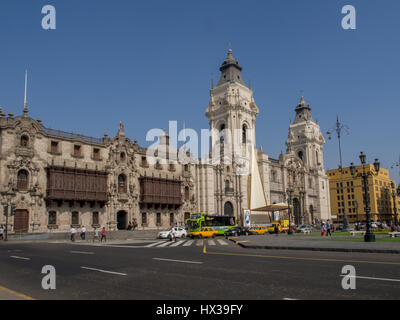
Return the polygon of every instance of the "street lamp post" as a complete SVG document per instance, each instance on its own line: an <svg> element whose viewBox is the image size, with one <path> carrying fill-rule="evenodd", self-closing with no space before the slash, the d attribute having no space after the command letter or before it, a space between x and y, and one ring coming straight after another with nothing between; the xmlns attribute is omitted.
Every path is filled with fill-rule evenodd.
<svg viewBox="0 0 400 320"><path fill-rule="evenodd" d="M286 193L287 193L288 201L288 210L289 222L289 226L288 235L291 235L293 232L291 228L291 207L292 195L294 191L292 188L287 188Z"/></svg>
<svg viewBox="0 0 400 320"><path fill-rule="evenodd" d="M399 196L400 194L400 186L399 186L396 191L395 186L395 185L393 181L391 183L392 191L393 205L394 221L394 225L397 226L398 224L397 213L396 196Z"/></svg>
<svg viewBox="0 0 400 320"><path fill-rule="evenodd" d="M341 181L341 185L343 196L344 198L344 191L345 189L343 185L343 166L342 162L341 141L341 134L342 130L348 131L348 127L345 125L339 122L338 116L337 115L337 120L335 125L331 130L327 131L328 136L329 134L329 139L331 139L330 135L332 134L332 131L335 131L337 134L339 146L339 153L340 165ZM343 227L342 231L344 232L348 232L349 231L348 226L348 218L347 220L345 201L343 203Z"/></svg>
<svg viewBox="0 0 400 320"><path fill-rule="evenodd" d="M359 177L363 178L363 185L365 194L364 197L365 204L365 208L367 223L367 228L366 233L364 237L364 242L375 242L375 236L372 231L371 227L370 210L370 200L368 186L368 176L373 176L378 174L380 169L380 164L378 160L379 159L375 159L374 165L375 173L371 171L366 172L365 169L366 160L366 156L362 151L359 155L362 166L364 172L355 174L355 168L352 162L350 166L350 169L352 176Z"/></svg>

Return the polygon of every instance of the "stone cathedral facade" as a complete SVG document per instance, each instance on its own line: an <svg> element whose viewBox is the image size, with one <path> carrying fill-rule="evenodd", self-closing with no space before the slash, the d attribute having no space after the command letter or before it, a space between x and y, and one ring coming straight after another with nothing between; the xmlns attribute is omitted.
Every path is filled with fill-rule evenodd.
<svg viewBox="0 0 400 320"><path fill-rule="evenodd" d="M136 222L139 229L154 229L183 224L192 212L203 212L214 214L237 215L239 222L244 209L248 209L248 196L247 175L238 174L238 166L235 161L227 164L223 162L217 164L209 159L201 159L195 162L181 163L167 157L163 161L149 162L147 150L125 136L124 127L121 122L115 137L106 134L101 139L47 128L40 119L31 119L26 103L22 115L18 116L0 110L0 201L2 205L15 208L15 214L8 218L9 233L64 232L73 227L99 228L104 226L109 230L125 229L129 222ZM329 183L324 169L323 146L325 142L318 124L313 120L310 107L302 97L295 110L295 120L290 124L285 153L280 154L278 159L271 158L261 149L256 152L258 166L267 204L287 202L288 198L293 205L292 219L297 223L313 223L330 218ZM217 85L210 90L210 100L206 113L210 128L221 134L211 136L210 146L223 145L225 141L233 141L245 151L246 139L251 136L255 141L255 126L259 109L255 103L251 88L244 83L241 74L242 69L230 50L221 67L221 76ZM164 134L159 141L170 149L168 135ZM238 135L224 136L226 132L242 132ZM5 215L0 216L0 225L5 225ZM240 157L240 151L232 156Z"/></svg>

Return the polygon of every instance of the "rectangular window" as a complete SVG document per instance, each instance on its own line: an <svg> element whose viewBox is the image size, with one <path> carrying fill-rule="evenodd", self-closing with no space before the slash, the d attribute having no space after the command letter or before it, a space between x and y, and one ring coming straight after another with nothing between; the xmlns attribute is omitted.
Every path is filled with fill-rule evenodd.
<svg viewBox="0 0 400 320"><path fill-rule="evenodd" d="M56 213L55 211L50 211L48 214L48 225L55 225L57 224Z"/></svg>
<svg viewBox="0 0 400 320"><path fill-rule="evenodd" d="M51 153L58 153L59 151L58 152L59 143L56 141L51 141Z"/></svg>
<svg viewBox="0 0 400 320"><path fill-rule="evenodd" d="M100 159L100 149L98 148L93 148L93 159L98 160Z"/></svg>
<svg viewBox="0 0 400 320"><path fill-rule="evenodd" d="M174 214L172 213L170 213L170 225L173 226L174 224Z"/></svg>
<svg viewBox="0 0 400 320"><path fill-rule="evenodd" d="M157 213L156 220L157 225L161 225L161 213Z"/></svg>
<svg viewBox="0 0 400 320"><path fill-rule="evenodd" d="M95 225L99 225L99 212L93 212L92 215L92 224Z"/></svg>
<svg viewBox="0 0 400 320"><path fill-rule="evenodd" d="M81 156L81 146L79 145L74 145L74 151L73 155L79 157Z"/></svg>
<svg viewBox="0 0 400 320"><path fill-rule="evenodd" d="M79 213L77 212L72 212L71 220L71 224L74 225L79 225Z"/></svg>

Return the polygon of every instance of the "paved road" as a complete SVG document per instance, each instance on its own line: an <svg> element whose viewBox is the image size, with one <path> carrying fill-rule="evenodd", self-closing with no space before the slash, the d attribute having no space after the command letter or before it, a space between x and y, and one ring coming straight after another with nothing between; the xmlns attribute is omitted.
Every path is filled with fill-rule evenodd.
<svg viewBox="0 0 400 320"><path fill-rule="evenodd" d="M3 288L37 299L188 299L192 300L237 299L370 299L398 299L400 292L400 255L391 254L339 253L267 250L254 250L241 248L233 243L209 245L205 247L196 245L168 247L145 247L152 242L135 243L131 245L103 245L60 243L9 243L0 243L0 293ZM357 270L356 290L343 290L341 286L342 279L341 270L344 265L353 265ZM41 270L44 265L53 265L56 270L56 290L43 290L41 286L42 277Z"/></svg>

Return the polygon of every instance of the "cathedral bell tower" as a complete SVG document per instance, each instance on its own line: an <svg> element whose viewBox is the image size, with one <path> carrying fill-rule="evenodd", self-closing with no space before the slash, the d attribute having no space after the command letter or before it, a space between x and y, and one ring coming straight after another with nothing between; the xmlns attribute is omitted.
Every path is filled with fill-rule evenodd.
<svg viewBox="0 0 400 320"><path fill-rule="evenodd" d="M210 101L206 111L206 115L209 120L211 133L212 132L210 149L214 151L218 145L222 148L230 147L229 152L231 152L230 157L246 156L245 149L246 142L253 138L253 145L255 145L255 130L254 132L256 118L259 110L254 101L252 90L244 82L241 74L242 68L237 60L233 57L232 50L229 48L227 56L220 67L221 75L216 87L212 87L210 91Z"/></svg>
<svg viewBox="0 0 400 320"><path fill-rule="evenodd" d="M296 115L294 120L289 127L289 135L286 143L287 147L287 153L293 153L302 160L306 167L324 172L323 147L325 140L322 134L318 123L313 120L310 105L305 100L303 96L302 96L299 103L295 109Z"/></svg>

